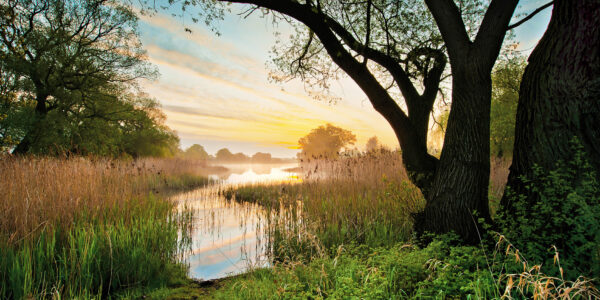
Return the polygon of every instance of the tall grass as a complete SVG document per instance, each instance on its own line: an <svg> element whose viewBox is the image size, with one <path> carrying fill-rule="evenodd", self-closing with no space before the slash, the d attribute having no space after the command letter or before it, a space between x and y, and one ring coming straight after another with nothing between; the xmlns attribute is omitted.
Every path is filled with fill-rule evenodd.
<svg viewBox="0 0 600 300"><path fill-rule="evenodd" d="M392 245L398 242L410 239L412 232L412 215L423 208L424 201L418 189L409 182L399 153L384 150L355 157L344 157L333 160L314 160L301 163L303 174L302 182L272 185L256 184L229 188L223 191L226 197L238 201L259 203L270 211L270 237L275 257L279 259L307 257L330 250L341 244L360 243L372 246Z"/></svg>
<svg viewBox="0 0 600 300"><path fill-rule="evenodd" d="M177 160L163 160L149 159L134 161L121 161L77 158L73 159L39 158L24 157L12 158L0 158L0 298L48 298L53 297L80 298L101 298L120 290L164 283L169 275L184 274L184 267L179 263L181 253L186 246L179 237L185 235L191 218L188 212L174 210L174 204L152 195L163 193L170 189L203 185L208 181L200 169L203 165Z"/></svg>
<svg viewBox="0 0 600 300"><path fill-rule="evenodd" d="M160 193L172 188L195 187L206 184L209 180L203 175L204 165L189 161L175 160L146 159L135 161L127 161L77 158L73 159L8 157L0 159L0 239L13 243L36 234L39 230L60 224L65 228L74 223L76 217L83 214L90 218L105 218L105 211L113 207L122 207L127 203L147 196L151 192Z"/></svg>

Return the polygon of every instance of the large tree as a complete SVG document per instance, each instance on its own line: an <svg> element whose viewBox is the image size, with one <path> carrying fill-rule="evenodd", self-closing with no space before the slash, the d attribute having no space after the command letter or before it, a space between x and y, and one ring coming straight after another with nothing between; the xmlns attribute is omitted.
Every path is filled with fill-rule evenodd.
<svg viewBox="0 0 600 300"><path fill-rule="evenodd" d="M546 171L554 169L557 161L568 161L574 157L571 141L575 138L582 146L586 157L599 175L600 173L600 98L600 2L596 0L582 0L576 1L556 0L548 29L530 56L521 84L516 122L514 154L507 186L516 194L526 194L531 202L535 202L537 197L526 189L527 182L521 178L533 179L534 164ZM504 196L502 204L509 215L513 209L511 197Z"/></svg>
<svg viewBox="0 0 600 300"><path fill-rule="evenodd" d="M572 281L581 276L599 277L600 273L600 187L598 179L600 169L600 0L555 0L551 19L546 32L529 57L520 88L516 119L514 154L506 191L502 201L501 222L509 239L518 247L527 251L528 259L537 261L543 266L551 266L556 257L547 251L549 244L557 248L562 258L560 276Z"/></svg>
<svg viewBox="0 0 600 300"><path fill-rule="evenodd" d="M107 85L122 84L129 85L137 78L152 75L144 60L144 53L135 30L137 18L130 9L116 1L108 0L86 0L82 1L68 0L8 0L0 3L0 59L3 75L15 76L19 86L20 100L33 103L33 119L29 129L13 151L17 153L26 153L35 142L44 135L44 122L49 112L54 110L73 111L85 101L95 100L88 97L91 92L97 94L105 90Z"/></svg>
<svg viewBox="0 0 600 300"><path fill-rule="evenodd" d="M375 109L387 120L395 132L401 146L404 164L412 181L420 188L427 200L425 210L417 216L416 229L420 231L442 232L455 231L467 242L477 242L478 236L474 213L486 220L490 220L487 195L490 165L489 137L490 133L491 71L499 53L518 0L492 0L486 8L485 1L462 1L442 0L425 0L428 10L418 10L423 4L419 1L389 1L383 0L349 1L242 0L238 1L223 0L219 2L245 3L255 6L249 9L263 8L299 22L309 30L304 46L296 47L298 55L291 61L292 71L313 68L305 63L305 58L319 57L318 53L324 53L363 90ZM429 119L447 61L446 52L451 65L452 83L452 104L442 153L439 160L428 153L426 144ZM443 39L443 47L434 39L423 38L418 32L432 32L422 17L432 16ZM477 11L486 11L479 20L468 17L478 15ZM406 110L397 103L403 98ZM401 98L393 91L396 86L400 92ZM386 83L385 78L391 78L393 84ZM405 22L412 18L416 18L418 22Z"/></svg>

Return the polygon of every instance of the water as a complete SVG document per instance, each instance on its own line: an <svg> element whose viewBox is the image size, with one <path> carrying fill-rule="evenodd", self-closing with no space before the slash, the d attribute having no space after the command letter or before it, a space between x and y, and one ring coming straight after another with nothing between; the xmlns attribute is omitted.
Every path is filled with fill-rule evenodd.
<svg viewBox="0 0 600 300"><path fill-rule="evenodd" d="M264 165L223 165L229 170L221 174L216 174L209 176L217 182L210 186L193 191L176 195L173 200L178 201L180 208L190 208L194 210L194 218L192 236L192 249L185 259L190 266L190 277L199 279L207 280L220 278L244 272L251 268L270 266L266 246L266 213L259 205L228 201L223 197L218 195L218 190L225 187L251 183L293 182L298 180L298 174L287 169L298 166L294 164L274 165L266 164Z"/></svg>

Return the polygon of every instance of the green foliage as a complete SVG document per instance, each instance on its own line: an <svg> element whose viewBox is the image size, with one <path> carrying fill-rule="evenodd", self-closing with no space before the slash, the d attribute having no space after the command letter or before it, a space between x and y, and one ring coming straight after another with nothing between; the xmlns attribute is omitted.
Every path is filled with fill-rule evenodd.
<svg viewBox="0 0 600 300"><path fill-rule="evenodd" d="M600 277L600 187L596 173L586 159L582 148L575 140L572 147L573 159L567 162L557 161L555 170L547 171L535 166L532 178L521 178L527 190L524 194L515 194L509 190L507 196L511 198L513 208L511 212L504 211L499 217L499 223L503 231L515 246L527 253L529 262L544 264L544 273L561 275L554 266L557 262L550 246L556 246L560 255L559 259L566 279L574 280L580 275Z"/></svg>
<svg viewBox="0 0 600 300"><path fill-rule="evenodd" d="M73 105L77 112L64 111L59 109L48 112L47 116L38 122L40 135L31 146L30 153L50 155L57 155L68 152L83 155L96 155L116 157L125 154L134 157L146 156L165 157L175 156L179 144L179 140L175 133L164 125L165 117L156 101L143 96L124 93L118 96L110 94L106 95L98 94L95 103L88 105Z"/></svg>
<svg viewBox="0 0 600 300"><path fill-rule="evenodd" d="M492 74L492 95L490 127L490 147L491 155L499 157L512 157L517 107L519 96L520 83L526 65L525 58L517 56L508 59L499 61L496 66Z"/></svg>
<svg viewBox="0 0 600 300"><path fill-rule="evenodd" d="M411 245L398 244L390 247L379 247L373 248L362 245L352 245L340 246L334 256L315 259L306 265L299 265L294 263L277 265L271 270L266 269L258 270L236 280L213 295L217 299L318 299L325 298L342 299L359 298L363 299L446 298L484 298L496 295L495 282L486 270L485 261L481 251L474 247L451 247L453 238L446 236L436 240L425 248L421 249Z"/></svg>
<svg viewBox="0 0 600 300"><path fill-rule="evenodd" d="M16 0L0 4L0 41L3 45L0 49L0 88L2 96L0 111L0 148L5 151L14 148L17 153L55 154L69 153L114 156L174 156L178 147L178 137L164 125L164 117L155 101L134 92L137 78L152 78L156 74L147 61L137 33L137 17L130 7L117 1L95 1Z"/></svg>
<svg viewBox="0 0 600 300"><path fill-rule="evenodd" d="M186 150L185 149L184 156L187 158L189 158L201 160L205 160L209 159L209 155L206 151L203 146L196 144L195 144L191 146Z"/></svg>
<svg viewBox="0 0 600 300"><path fill-rule="evenodd" d="M17 97L13 94L0 94L1 101L0 102L0 153L9 151L17 145L22 140L26 133L26 129L33 123L34 107L31 102L21 101L17 101Z"/></svg>
<svg viewBox="0 0 600 300"><path fill-rule="evenodd" d="M105 217L91 220L83 214L70 230L64 230L59 226L51 228L42 228L40 233L16 244L7 244L3 240L0 249L0 299L20 299L28 297L43 298L61 297L70 298L104 298L109 295L125 289L164 285L174 277L184 277L185 268L179 262L179 255L186 246L179 238L182 227L190 221L189 214L173 212L171 203L150 196L132 207L114 208L105 213Z"/></svg>

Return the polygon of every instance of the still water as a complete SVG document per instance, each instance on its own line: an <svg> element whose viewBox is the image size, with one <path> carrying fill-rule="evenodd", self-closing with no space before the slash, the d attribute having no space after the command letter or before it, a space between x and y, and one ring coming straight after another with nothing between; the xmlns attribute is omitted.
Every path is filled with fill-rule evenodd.
<svg viewBox="0 0 600 300"><path fill-rule="evenodd" d="M190 276L198 279L207 280L220 278L244 272L251 268L268 266L266 230L266 213L260 206L252 204L242 204L227 200L219 194L219 190L227 187L252 183L262 183L293 182L298 180L298 175L288 169L298 166L294 164L257 164L253 165L224 165L229 171L209 176L216 182L207 187L174 196L180 207L194 210L194 217L192 233L192 250L185 258L190 267Z"/></svg>

